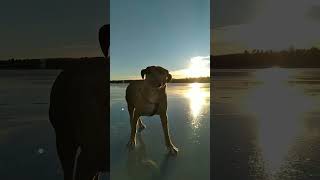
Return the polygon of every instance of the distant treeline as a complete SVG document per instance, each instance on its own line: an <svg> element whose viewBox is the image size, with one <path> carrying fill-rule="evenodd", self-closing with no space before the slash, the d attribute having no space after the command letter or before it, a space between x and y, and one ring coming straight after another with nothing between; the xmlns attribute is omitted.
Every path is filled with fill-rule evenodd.
<svg viewBox="0 0 320 180"><path fill-rule="evenodd" d="M200 77L198 78L189 78L177 79L173 79L169 82L172 83L209 83L210 81L210 77ZM135 81L143 81L141 80L113 80L109 82L114 83L129 83Z"/></svg>
<svg viewBox="0 0 320 180"><path fill-rule="evenodd" d="M211 56L211 68L266 68L275 66L287 68L311 68L320 67L320 49L314 47L310 49L298 49L290 48L286 50L278 52L258 50L254 50L250 52L245 50L244 53L238 54L223 55L215 56Z"/></svg>
<svg viewBox="0 0 320 180"><path fill-rule="evenodd" d="M105 60L105 58L101 57L91 57L89 58L86 57L82 58L61 58L41 59L12 59L0 61L0 69L60 69L71 68L79 66L98 66L102 64Z"/></svg>

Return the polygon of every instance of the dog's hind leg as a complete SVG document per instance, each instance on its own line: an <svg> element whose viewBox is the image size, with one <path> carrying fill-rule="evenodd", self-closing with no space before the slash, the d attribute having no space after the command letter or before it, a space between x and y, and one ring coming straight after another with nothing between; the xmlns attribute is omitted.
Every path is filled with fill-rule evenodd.
<svg viewBox="0 0 320 180"><path fill-rule="evenodd" d="M130 125L132 120L134 110L134 106L130 105L128 105L128 111L130 119Z"/></svg>
<svg viewBox="0 0 320 180"><path fill-rule="evenodd" d="M138 127L139 125L138 129L138 133L139 132L143 131L146 127L146 126L142 121L140 116L138 119ZM132 105L128 105L128 110L130 118L130 124L132 121L134 111L134 107Z"/></svg>
<svg viewBox="0 0 320 180"><path fill-rule="evenodd" d="M139 117L138 122L138 127L139 125L138 132L139 132L143 131L146 127L146 125L142 122L141 117Z"/></svg>
<svg viewBox="0 0 320 180"><path fill-rule="evenodd" d="M134 107L132 105L128 105L128 110L130 118L130 124L132 124L132 120L134 111ZM146 128L146 126L142 121L140 117L138 119L138 126L139 126L138 128L138 132L140 132Z"/></svg>

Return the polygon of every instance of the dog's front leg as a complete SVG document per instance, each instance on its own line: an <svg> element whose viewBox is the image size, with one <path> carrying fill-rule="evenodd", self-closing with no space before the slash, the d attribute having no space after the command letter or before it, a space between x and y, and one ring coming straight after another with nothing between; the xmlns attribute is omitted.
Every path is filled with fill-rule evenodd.
<svg viewBox="0 0 320 180"><path fill-rule="evenodd" d="M169 130L168 125L168 120L167 115L165 112L164 114L160 114L161 121L164 134L166 146L168 147L170 154L176 155L178 151L178 148L174 146L170 138Z"/></svg>
<svg viewBox="0 0 320 180"><path fill-rule="evenodd" d="M134 149L136 144L136 138L137 124L139 117L139 115L135 109L134 108L133 113L131 121L131 133L130 138L128 144L129 145L127 145L130 150Z"/></svg>

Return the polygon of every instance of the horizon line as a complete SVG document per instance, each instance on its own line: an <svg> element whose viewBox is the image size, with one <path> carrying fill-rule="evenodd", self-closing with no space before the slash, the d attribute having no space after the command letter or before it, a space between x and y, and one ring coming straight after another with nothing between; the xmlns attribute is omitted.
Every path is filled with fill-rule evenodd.
<svg viewBox="0 0 320 180"><path fill-rule="evenodd" d="M191 77L187 78L189 77L181 78L176 78L178 79L173 78L172 80L184 80L197 79L206 78L210 78L210 76L205 76L201 77ZM109 81L139 81L144 79L128 79L122 80L124 79L116 80L114 79Z"/></svg>

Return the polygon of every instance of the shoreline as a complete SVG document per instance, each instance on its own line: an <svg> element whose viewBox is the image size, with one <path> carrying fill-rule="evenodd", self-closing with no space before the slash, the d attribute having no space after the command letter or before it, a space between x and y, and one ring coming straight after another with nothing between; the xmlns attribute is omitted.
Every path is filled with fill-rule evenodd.
<svg viewBox="0 0 320 180"><path fill-rule="evenodd" d="M210 77L201 77L199 78L193 78L177 79L173 79L168 83L210 83ZM116 84L128 83L136 81L144 81L142 80L112 80L108 82Z"/></svg>

